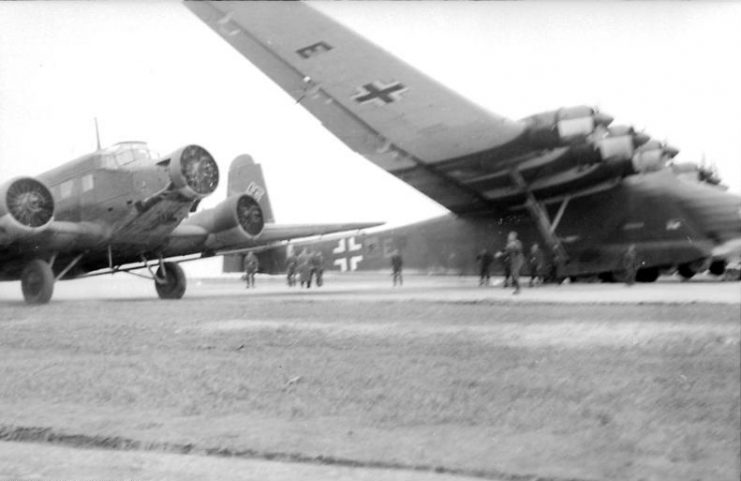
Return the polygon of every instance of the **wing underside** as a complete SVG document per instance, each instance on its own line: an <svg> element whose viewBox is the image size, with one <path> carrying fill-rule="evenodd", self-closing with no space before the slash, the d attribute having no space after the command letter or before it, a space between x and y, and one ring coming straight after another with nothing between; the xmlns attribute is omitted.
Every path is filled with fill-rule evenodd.
<svg viewBox="0 0 741 481"><path fill-rule="evenodd" d="M502 167L496 165L499 159L508 158L521 142L525 128L522 124L488 112L416 70L303 2L189 2L185 4L202 20L322 122L325 127L352 149L422 192L452 211L462 213L491 207L491 201L480 188L470 185L460 173L466 170L446 168L447 165L475 166L484 173Z"/></svg>

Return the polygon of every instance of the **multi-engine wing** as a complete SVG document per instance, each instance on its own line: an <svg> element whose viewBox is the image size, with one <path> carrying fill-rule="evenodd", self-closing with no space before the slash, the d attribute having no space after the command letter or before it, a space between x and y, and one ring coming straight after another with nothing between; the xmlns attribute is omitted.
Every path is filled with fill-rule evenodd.
<svg viewBox="0 0 741 481"><path fill-rule="evenodd" d="M487 111L445 87L318 11L306 2L206 2L185 1L188 8L322 122L324 126L349 147L457 214L469 214L522 204L531 192L541 199L612 186L621 176L658 169L676 152L655 143L643 149L647 137L628 127L608 128L612 118L588 106L564 108L515 121Z"/></svg>
<svg viewBox="0 0 741 481"><path fill-rule="evenodd" d="M333 133L351 148L388 171L402 178L451 210L465 210L476 204L485 203L485 198L448 173L437 169L438 165L456 159L467 158L502 149L520 137L525 130L522 124L488 112L394 57L302 2L185 2L191 10L314 115Z"/></svg>

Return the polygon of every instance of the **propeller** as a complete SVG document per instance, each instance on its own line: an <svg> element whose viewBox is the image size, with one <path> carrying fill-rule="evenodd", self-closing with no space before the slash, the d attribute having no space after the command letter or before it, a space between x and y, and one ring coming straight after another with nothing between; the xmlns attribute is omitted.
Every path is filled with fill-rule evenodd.
<svg viewBox="0 0 741 481"><path fill-rule="evenodd" d="M208 194L214 191L218 184L219 176L218 169L215 162L208 152L197 146L193 145L188 147L183 151L182 158L182 172L185 178L187 185L199 194Z"/></svg>
<svg viewBox="0 0 741 481"><path fill-rule="evenodd" d="M11 184L7 191L6 198L7 206L10 213L18 222L28 227L39 227L50 221L54 212L54 202L50 192L44 185L34 179L24 178L16 181Z"/></svg>
<svg viewBox="0 0 741 481"><path fill-rule="evenodd" d="M242 195L238 201L237 206L237 216L239 223L246 232L252 236L256 236L260 234L264 227L264 219L261 207L255 199L247 195Z"/></svg>

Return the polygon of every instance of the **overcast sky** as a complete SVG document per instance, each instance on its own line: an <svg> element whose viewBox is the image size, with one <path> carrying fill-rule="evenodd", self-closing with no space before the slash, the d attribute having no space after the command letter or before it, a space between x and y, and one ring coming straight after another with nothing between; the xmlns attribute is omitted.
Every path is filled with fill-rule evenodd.
<svg viewBox="0 0 741 481"><path fill-rule="evenodd" d="M264 168L278 222L377 220L407 222L445 212L431 201L349 150L314 119L177 1L59 2L0 2L0 181L15 175L36 174L95 149L93 117L99 117L103 145L125 140L145 140L164 154L190 142L205 146L216 158L224 174L235 155L249 152ZM679 161L699 161L702 155L719 167L722 178L738 193L741 189L741 63L737 58L741 39L741 2L514 2L320 2L317 7L491 111L513 118L563 106L591 104L616 117L616 123L630 123L680 148ZM204 205L212 205L225 196L221 189Z"/></svg>

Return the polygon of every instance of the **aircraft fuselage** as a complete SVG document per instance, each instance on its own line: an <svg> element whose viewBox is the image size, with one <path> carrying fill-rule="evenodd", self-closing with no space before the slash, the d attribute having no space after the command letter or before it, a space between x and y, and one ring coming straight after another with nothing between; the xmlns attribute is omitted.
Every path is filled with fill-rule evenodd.
<svg viewBox="0 0 741 481"><path fill-rule="evenodd" d="M597 193L569 199L555 230L568 255L562 274L566 276L583 276L620 271L622 255L630 244L636 244L641 267L665 269L680 265L708 262L713 259L715 250L741 238L741 197L730 194L716 187L681 181L668 171L627 177L613 187ZM311 247L322 251L327 269L345 270L381 270L390 268L390 257L396 248L402 253L405 269L433 272L472 274L476 272L476 255L485 248L494 253L504 248L508 232L517 231L527 251L534 242L544 246L544 241L527 211L523 207L472 216L446 215L402 227L330 241L320 242ZM556 219L564 198L545 203L550 219Z"/></svg>

